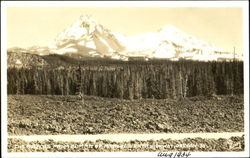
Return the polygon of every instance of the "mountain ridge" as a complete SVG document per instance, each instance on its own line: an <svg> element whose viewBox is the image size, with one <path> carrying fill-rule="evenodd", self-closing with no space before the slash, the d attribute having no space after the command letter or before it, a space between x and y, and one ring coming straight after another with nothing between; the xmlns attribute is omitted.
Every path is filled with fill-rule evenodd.
<svg viewBox="0 0 250 158"><path fill-rule="evenodd" d="M131 37L127 37L120 33L113 32L99 23L93 18L89 16L81 16L77 21L56 36L52 46L44 47L34 46L27 49L21 49L20 52L27 52L40 55L56 54L82 58L86 56L96 58L109 58L119 60L128 60L134 57L138 57L146 59L155 59L153 58L162 59L176 60L183 59L192 60L211 61L223 59L224 60L231 60L236 58L241 60L242 57L227 53L207 42L200 40L193 36L185 33L172 25L165 25L155 32L149 32Z"/></svg>

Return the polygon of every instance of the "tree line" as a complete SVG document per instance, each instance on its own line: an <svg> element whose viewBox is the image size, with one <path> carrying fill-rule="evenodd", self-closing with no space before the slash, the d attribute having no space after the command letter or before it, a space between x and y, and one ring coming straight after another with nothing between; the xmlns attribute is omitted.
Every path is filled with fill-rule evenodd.
<svg viewBox="0 0 250 158"><path fill-rule="evenodd" d="M91 95L104 97L130 99L153 98L159 99L174 98L182 98L194 96L210 96L215 94L219 95L224 94L243 94L244 85L243 84L243 62L239 61L225 62L208 62L186 61L180 61L176 62L172 61L159 61L157 62L142 62L107 64L106 68L102 68L106 65L86 65L88 64L71 67L49 68L34 67L29 69L25 68L8 68L8 94L17 94L70 95L74 95L80 92L86 95Z"/></svg>

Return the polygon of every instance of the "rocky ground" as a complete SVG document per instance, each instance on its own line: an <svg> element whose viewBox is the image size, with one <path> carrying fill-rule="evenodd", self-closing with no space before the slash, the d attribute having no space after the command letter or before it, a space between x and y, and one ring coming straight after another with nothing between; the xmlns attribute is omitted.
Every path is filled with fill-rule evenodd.
<svg viewBox="0 0 250 158"><path fill-rule="evenodd" d="M196 97L179 100L174 100L170 99L166 100L145 99L141 100L127 100L104 98L88 96L84 96L82 100L74 96L18 95L8 95L8 134L13 135L55 134L90 134L113 133L188 133L211 132L244 132L244 115L243 96L218 96L209 98L203 97Z"/></svg>
<svg viewBox="0 0 250 158"><path fill-rule="evenodd" d="M116 152L120 151L127 152L141 152L145 151L154 152L179 151L193 151L191 152L198 151L215 151L219 152L228 151L244 151L244 136L241 137L232 137L228 139L207 139L197 138L177 140L163 139L156 141L151 140L147 141L138 141L138 140L126 142L114 142L106 140L89 141L81 142L66 142L49 140L47 141L39 141L26 142L22 140L18 139L8 139L8 151L11 152Z"/></svg>

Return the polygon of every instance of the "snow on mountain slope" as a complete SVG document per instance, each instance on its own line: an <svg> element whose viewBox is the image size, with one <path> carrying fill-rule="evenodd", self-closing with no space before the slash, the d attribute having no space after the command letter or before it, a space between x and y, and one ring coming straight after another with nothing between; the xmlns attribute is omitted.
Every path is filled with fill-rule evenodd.
<svg viewBox="0 0 250 158"><path fill-rule="evenodd" d="M130 57L135 57L135 56L147 58L158 58L177 59L181 58L195 60L203 60L207 61L225 57L222 52L224 51L217 48L208 42L202 41L192 36L185 33L171 25L166 25L161 28L158 32L152 32L146 33L131 37L127 37L119 33L111 31L100 24L94 19L89 16L82 16L68 28L66 29L57 36L54 42L49 48L49 52L65 55L66 54L73 54L82 56L99 57L107 57L117 59L126 60ZM226 58L232 58L232 55L226 55Z"/></svg>
<svg viewBox="0 0 250 158"><path fill-rule="evenodd" d="M118 51L122 51L126 49L125 48L121 43L120 45L119 40L117 40L115 35L110 31L99 24L92 18L88 16L81 16L81 18L77 21L70 27L68 28L57 36L55 40L55 45L56 47L51 51L58 54L77 53L81 55L88 56L99 56L103 57L105 56L114 57L116 56Z"/></svg>

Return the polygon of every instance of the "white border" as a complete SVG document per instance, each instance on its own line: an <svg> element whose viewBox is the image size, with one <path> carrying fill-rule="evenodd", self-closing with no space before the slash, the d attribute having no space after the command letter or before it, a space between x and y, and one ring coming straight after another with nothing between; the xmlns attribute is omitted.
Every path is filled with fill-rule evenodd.
<svg viewBox="0 0 250 158"><path fill-rule="evenodd" d="M248 87L249 81L249 44L248 46L249 38L249 27L248 20L249 6L248 1L191 1L180 1L182 2L174 1L135 1L137 2L129 1L84 1L80 2L72 1L51 2L47 1L46 2L40 1L33 2L27 1L10 2L2 1L1 4L1 46L1 93L1 121L2 125L1 132L2 130L1 151L3 157L66 157L131 157L156 157L158 152L113 152L115 153L107 152L98 152L76 153L7 153L7 127L7 106L7 56L5 52L7 52L7 8L10 7L243 7L244 17L244 53L244 74L244 84L245 126L245 152L192 152L192 157L249 157L249 97L249 91Z"/></svg>
<svg viewBox="0 0 250 158"><path fill-rule="evenodd" d="M15 1L10 1L8 2L4 2L5 7L244 7L247 3L248 2L240 1L217 1L219 2L211 1L135 1L137 2L129 1L81 1L83 2L75 1L63 1L59 2L55 1L45 1L47 2L41 1L19 1L13 2Z"/></svg>

